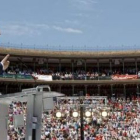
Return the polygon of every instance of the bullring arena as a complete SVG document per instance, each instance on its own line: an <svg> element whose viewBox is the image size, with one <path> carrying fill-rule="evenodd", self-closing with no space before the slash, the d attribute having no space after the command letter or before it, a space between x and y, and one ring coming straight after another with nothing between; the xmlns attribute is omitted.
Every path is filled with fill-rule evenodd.
<svg viewBox="0 0 140 140"><path fill-rule="evenodd" d="M35 88L38 86L45 85L49 86L51 90L63 94L64 98L58 98L54 102L54 108L50 110L44 111L43 110L41 123L42 125L40 139L33 137L32 140L82 140L140 140L140 100L139 96L140 92L140 51L115 51L97 52L71 51L54 51L46 50L24 49L18 49L0 46L0 57L1 61L6 54L10 54L10 66L0 77L0 91L3 97L15 93L22 92L22 89L28 89ZM9 104L7 132L7 140L25 140L26 130L27 105L27 101L16 100ZM24 120L24 126L14 127L14 117L19 114L23 116ZM33 130L33 135L35 134L36 127Z"/></svg>

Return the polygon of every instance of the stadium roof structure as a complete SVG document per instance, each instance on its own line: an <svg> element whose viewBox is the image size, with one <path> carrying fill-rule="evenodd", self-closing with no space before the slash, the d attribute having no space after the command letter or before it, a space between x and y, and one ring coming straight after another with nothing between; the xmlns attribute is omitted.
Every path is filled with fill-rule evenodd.
<svg viewBox="0 0 140 140"><path fill-rule="evenodd" d="M118 57L139 57L140 55L140 50L137 50L133 49L135 50L121 51L97 51L99 52L95 51L54 51L50 50L52 51L45 49L47 50L43 50L27 49L22 49L12 48L4 47L0 46L0 54L5 55L5 54L9 54L19 56L29 56L34 57L32 56L38 57L59 58L84 58L82 57L87 58L100 58L109 57L113 58Z"/></svg>

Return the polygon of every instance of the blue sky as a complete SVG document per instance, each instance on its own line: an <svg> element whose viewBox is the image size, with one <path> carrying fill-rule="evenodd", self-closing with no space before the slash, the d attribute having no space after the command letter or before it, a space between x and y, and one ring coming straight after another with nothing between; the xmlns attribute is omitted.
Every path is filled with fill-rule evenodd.
<svg viewBox="0 0 140 140"><path fill-rule="evenodd" d="M5 43L9 42L13 44L40 45L59 46L66 47L73 46L76 48L85 46L90 47L109 48L119 46L119 47L126 46L139 46L140 44L140 7L140 0L0 0L0 33L1 31L0 42Z"/></svg>

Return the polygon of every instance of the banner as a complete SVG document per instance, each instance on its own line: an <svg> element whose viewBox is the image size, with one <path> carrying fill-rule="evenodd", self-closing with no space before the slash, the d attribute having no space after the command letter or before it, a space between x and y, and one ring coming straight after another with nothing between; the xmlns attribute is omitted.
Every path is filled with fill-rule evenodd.
<svg viewBox="0 0 140 140"><path fill-rule="evenodd" d="M138 79L138 75L114 75L110 78L112 78L112 80L129 80Z"/></svg>
<svg viewBox="0 0 140 140"><path fill-rule="evenodd" d="M48 81L52 81L52 75L42 75L32 74L33 78L36 80Z"/></svg>

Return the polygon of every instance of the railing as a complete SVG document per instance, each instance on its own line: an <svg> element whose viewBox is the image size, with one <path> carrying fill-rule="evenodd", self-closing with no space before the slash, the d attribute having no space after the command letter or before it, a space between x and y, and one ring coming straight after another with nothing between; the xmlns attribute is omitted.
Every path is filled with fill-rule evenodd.
<svg viewBox="0 0 140 140"><path fill-rule="evenodd" d="M77 76L68 77L54 76L56 75L52 76L52 80L55 80L53 81L58 80L112 80L112 76L111 75L109 76L98 76L94 77L88 76L80 76L80 78L77 74ZM0 78L4 78L19 79L32 80L36 80L32 75L20 74L2 74L4 75L0 75ZM140 79L139 75L136 79ZM130 74L129 76L131 76ZM122 78L121 80L123 80ZM126 78L125 80L127 80Z"/></svg>
<svg viewBox="0 0 140 140"><path fill-rule="evenodd" d="M107 46L102 47L100 46L58 46L42 45L30 45L18 44L14 44L7 42L9 43L0 43L0 47L12 48L19 49L26 49L41 50L57 51L88 51L86 52L91 51L97 52L106 51L131 51L129 50L134 51L140 50L140 46L135 45L133 46Z"/></svg>
<svg viewBox="0 0 140 140"><path fill-rule="evenodd" d="M111 76L104 76L92 77L88 76L78 77L77 76L70 78L65 78L67 77L63 78L55 76L52 76L52 79L55 80L111 80ZM4 75L0 75L0 78L4 78L19 79L25 79L30 80L33 79L31 80L35 79L31 76L33 75L28 75L14 74L2 74Z"/></svg>
<svg viewBox="0 0 140 140"><path fill-rule="evenodd" d="M99 76L95 77L85 76L80 77L76 76L74 76L71 78L66 78L68 77L63 78L55 76L53 76L52 79L55 80L111 80L111 76Z"/></svg>
<svg viewBox="0 0 140 140"><path fill-rule="evenodd" d="M16 74L2 74L4 75L0 75L0 78L6 78L19 79L32 79L34 78L30 75L26 75Z"/></svg>

